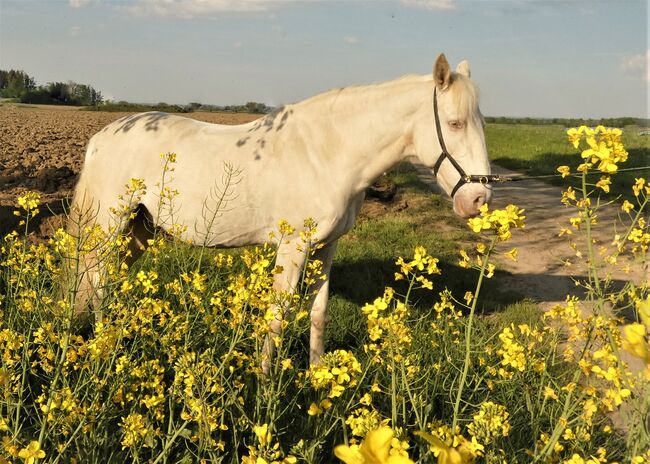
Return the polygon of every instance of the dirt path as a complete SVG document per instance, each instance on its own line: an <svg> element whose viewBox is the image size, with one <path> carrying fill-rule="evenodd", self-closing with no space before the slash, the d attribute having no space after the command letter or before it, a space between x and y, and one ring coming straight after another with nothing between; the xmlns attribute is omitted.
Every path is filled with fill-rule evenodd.
<svg viewBox="0 0 650 464"><path fill-rule="evenodd" d="M500 266L511 273L500 281L505 287L515 289L534 301L539 302L542 309L546 309L558 303L564 302L567 295L579 295L580 290L574 283L575 279L584 281L587 277L587 269L583 261L576 257L576 252L571 248L567 236L559 237L558 233L561 228L569 228L569 218L576 215L575 209L567 208L560 202L562 189L536 180L495 184L492 208L502 208L509 204L514 204L525 210L526 221L526 229L514 231L512 239L500 247L501 251L506 251L513 247L518 247L518 258L516 262L502 258L498 260ZM600 209L599 222L595 231L595 249L598 251L604 248L612 251L611 244L619 211L615 206ZM645 278L642 269L631 261L630 257L621 257L616 266L608 266L602 269L599 275L611 274L614 283L620 285L627 281L639 283ZM421 178L435 189L435 180L430 170L422 165L415 164ZM521 174L493 165L493 174L512 175ZM628 264L631 268L629 272L624 271ZM578 249L585 249L578 241Z"/></svg>

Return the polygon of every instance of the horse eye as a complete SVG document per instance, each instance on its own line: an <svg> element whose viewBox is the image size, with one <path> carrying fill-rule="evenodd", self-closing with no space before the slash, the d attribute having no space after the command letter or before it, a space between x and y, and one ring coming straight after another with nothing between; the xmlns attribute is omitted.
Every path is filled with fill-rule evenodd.
<svg viewBox="0 0 650 464"><path fill-rule="evenodd" d="M455 120L451 120L453 121L449 121L449 126L450 124L451 128L456 129L456 130L464 128L465 124L463 121Z"/></svg>

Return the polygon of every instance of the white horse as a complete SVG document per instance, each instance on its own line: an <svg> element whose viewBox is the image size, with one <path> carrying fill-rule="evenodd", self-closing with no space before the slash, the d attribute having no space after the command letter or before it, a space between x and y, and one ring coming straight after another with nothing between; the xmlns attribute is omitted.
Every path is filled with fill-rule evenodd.
<svg viewBox="0 0 650 464"><path fill-rule="evenodd" d="M481 115L467 62L463 60L453 73L442 53L434 64L433 75L409 76L380 84L337 89L282 108L254 122L236 126L215 125L169 114L153 112L129 116L113 122L91 138L72 205L80 211L93 211L94 220L106 230L111 226L111 208L132 178L143 179L149 189L131 209L145 212L149 219L164 230L172 227L171 221L186 228L183 238L195 244L213 247L236 247L267 242L270 232L276 230L280 219L296 226L311 217L317 224L317 242L322 245L314 257L323 262L323 273L328 278L338 239L352 228L364 198L364 191L376 178L408 156L415 154L424 165L435 168L439 185L453 197L453 210L462 217L475 216L482 205L491 199L490 185L466 178L465 172L483 175L490 173ZM275 276L274 285L277 290L292 291L297 286L307 255L297 233L278 245L277 264L284 270ZM329 280L318 281L311 310L310 363L317 364L323 352ZM177 154L175 170L166 185L177 190L173 214L160 208L160 193L151 187L160 183L165 161L159 155L168 152ZM78 300L100 298L101 274L89 256L80 279ZM220 188L225 165L231 165L241 172L224 205L224 197L214 193ZM272 339L281 332L282 308L276 308L276 317L271 323L264 353L270 358L273 351ZM124 228L138 244L146 244L146 229L137 220ZM206 212L218 211L213 220L206 220Z"/></svg>

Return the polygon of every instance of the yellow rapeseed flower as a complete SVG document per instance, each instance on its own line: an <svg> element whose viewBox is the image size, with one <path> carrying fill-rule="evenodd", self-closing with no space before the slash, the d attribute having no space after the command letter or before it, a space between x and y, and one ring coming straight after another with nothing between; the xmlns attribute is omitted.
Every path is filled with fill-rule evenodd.
<svg viewBox="0 0 650 464"><path fill-rule="evenodd" d="M627 324L623 329L623 336L622 347L631 354L643 360L648 364L650 364L650 350L646 336L647 335L646 328L643 324L637 323Z"/></svg>
<svg viewBox="0 0 650 464"><path fill-rule="evenodd" d="M36 459L42 459L46 456L45 452L41 449L38 441L31 441L27 447L20 450L18 454L19 458L23 459L25 464L30 464L34 463Z"/></svg>
<svg viewBox="0 0 650 464"><path fill-rule="evenodd" d="M635 196L639 196L639 195L644 188L644 186L647 194L648 192L648 188L646 185L647 182L645 178L635 178L635 183L632 187L633 192Z"/></svg>
<svg viewBox="0 0 650 464"><path fill-rule="evenodd" d="M347 464L415 464L407 455L403 456L398 454L390 455L393 431L388 425L368 432L365 438L360 445L339 445L334 448L334 455Z"/></svg>
<svg viewBox="0 0 650 464"><path fill-rule="evenodd" d="M486 401L481 404L477 413L473 415L473 420L468 426L469 433L485 446L497 438L508 436L511 426L508 419L509 414L505 406L494 403L490 401Z"/></svg>
<svg viewBox="0 0 650 464"><path fill-rule="evenodd" d="M570 170L569 166L564 165L557 167L557 171L562 174L562 178L564 178L570 175Z"/></svg>
<svg viewBox="0 0 650 464"><path fill-rule="evenodd" d="M580 128L571 128L567 130L567 134L569 141L569 142L573 144L574 148L578 148L584 132L585 126L581 126Z"/></svg>
<svg viewBox="0 0 650 464"><path fill-rule="evenodd" d="M557 402L558 398L557 393L556 394L555 390L548 386L547 385L544 389L544 393L543 394L545 399L549 399L556 400Z"/></svg>
<svg viewBox="0 0 650 464"><path fill-rule="evenodd" d="M17 202L20 207L26 211L34 214L38 214L38 206L40 205L41 197L38 192L33 192L29 191L24 193L17 198Z"/></svg>
<svg viewBox="0 0 650 464"><path fill-rule="evenodd" d="M627 213L629 213L633 208L634 210L634 205L630 202L628 200L624 200L623 205L622 203L621 209Z"/></svg>
<svg viewBox="0 0 650 464"><path fill-rule="evenodd" d="M600 180L596 183L596 188L601 188L604 192L609 193L610 190L611 180L610 176L602 176Z"/></svg>
<svg viewBox="0 0 650 464"><path fill-rule="evenodd" d="M414 433L426 440L429 444L432 450L437 457L437 464L472 464L478 453L472 449L478 446L479 450L483 447L475 443L471 443L461 436L455 436L452 443L448 444L440 438L432 434L425 432L419 431Z"/></svg>
<svg viewBox="0 0 650 464"><path fill-rule="evenodd" d="M501 241L507 241L511 236L510 228L521 228L525 227L523 210L514 205L510 204L503 209L497 209L489 212L489 205L485 204L480 207L479 211L480 215L468 220L468 225L474 232L478 233L485 230L493 230Z"/></svg>
<svg viewBox="0 0 650 464"><path fill-rule="evenodd" d="M642 322L645 326L648 331L650 331L650 294L645 300L638 300L635 305L637 313Z"/></svg>
<svg viewBox="0 0 650 464"><path fill-rule="evenodd" d="M517 261L518 257L518 250L517 248L513 248L507 252L504 253L504 257L505 256L514 261Z"/></svg>
<svg viewBox="0 0 650 464"><path fill-rule="evenodd" d="M269 444L272 438L271 434L268 430L268 424L264 424L260 425L253 426L253 431L257 438L261 446L265 446Z"/></svg>

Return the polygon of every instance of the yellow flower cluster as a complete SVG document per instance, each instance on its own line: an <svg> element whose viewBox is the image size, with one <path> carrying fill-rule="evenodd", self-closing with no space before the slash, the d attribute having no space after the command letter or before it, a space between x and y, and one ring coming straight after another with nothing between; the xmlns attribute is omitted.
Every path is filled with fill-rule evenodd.
<svg viewBox="0 0 650 464"><path fill-rule="evenodd" d="M292 455L285 456L280 448L280 442L273 443L273 437L268 423L253 426L253 432L256 439L256 443L248 446L249 454L242 457L242 464L296 464L298 461L296 457Z"/></svg>
<svg viewBox="0 0 650 464"><path fill-rule="evenodd" d="M34 463L38 459L43 459L46 457L46 453L41 449L38 441L31 441L26 448L21 449L18 454L18 457L22 459L25 464L30 464Z"/></svg>
<svg viewBox="0 0 650 464"><path fill-rule="evenodd" d="M501 241L508 241L512 235L511 229L521 228L525 227L523 210L512 204L507 205L505 209L497 209L490 212L488 204L483 204L479 210L480 216L468 219L468 225L473 231L477 233L487 230L492 230Z"/></svg>
<svg viewBox="0 0 650 464"><path fill-rule="evenodd" d="M624 326L623 332L622 348L629 353L643 361L644 365L643 374L650 381L650 294L644 299L638 299L635 304L637 315L642 323L632 323Z"/></svg>
<svg viewBox="0 0 650 464"><path fill-rule="evenodd" d="M628 241L632 243L632 248L631 250L633 254L639 256L643 259L646 255L650 246L650 228L648 222L643 218L639 218L637 221L637 227L633 227L630 231L627 237Z"/></svg>
<svg viewBox="0 0 650 464"><path fill-rule="evenodd" d="M474 269L480 271L484 265L484 261L488 259L489 255L492 251L492 249L487 247L484 243L480 242L475 247L476 254L472 260L466 251L461 249L459 253L461 257L457 264L462 268L467 269ZM493 277L496 267L493 263L487 262L485 265L485 277L489 278ZM516 262L518 250L514 248L504 253L504 256ZM471 304L471 298L467 304Z"/></svg>
<svg viewBox="0 0 650 464"><path fill-rule="evenodd" d="M451 342L455 344L460 344L461 331L459 321L463 315L462 311L458 310L455 306L451 292L448 290L439 293L440 300L434 304L435 319L431 324L431 333L436 336L431 339L432 348L436 348L442 344L450 340L445 340L445 336L451 334Z"/></svg>
<svg viewBox="0 0 650 464"><path fill-rule="evenodd" d="M37 192L31 191L27 191L21 195L17 198L17 202L20 207L32 216L36 215L40 212L38 208L40 204L41 200L41 195Z"/></svg>
<svg viewBox="0 0 650 464"><path fill-rule="evenodd" d="M625 366L615 352L621 349L622 343L617 319L612 317L583 313L576 297L568 297L565 305L556 305L544 314L544 318L553 324L552 330L565 332L567 341L563 344L562 355L567 362L576 362L585 376L580 385L566 384L563 389L570 392L578 388L584 396L584 412L582 417L586 424L591 425L595 411L611 412L616 410L631 393L632 385L625 371ZM588 350L583 347L585 341L589 342Z"/></svg>
<svg viewBox="0 0 650 464"><path fill-rule="evenodd" d="M594 166L600 171L606 174L611 174L618 171L618 163L627 161L628 154L621 141L622 130L615 128L606 128L600 125L595 128L590 128L584 125L577 128L572 128L567 131L568 138L575 148L579 147L583 138L588 148L582 151L581 156L586 161L582 165L578 167L578 171L585 171Z"/></svg>
<svg viewBox="0 0 650 464"><path fill-rule="evenodd" d="M152 445L153 433L146 419L142 414L136 413L132 413L127 416L122 418L120 425L122 432L122 438L121 442L123 449L131 447L136 447L142 444L149 447Z"/></svg>
<svg viewBox="0 0 650 464"><path fill-rule="evenodd" d="M375 409L371 407L361 407L356 409L347 417L345 422L350 428L351 434L356 437L362 438L366 436L369 431L379 428L383 426L387 426L390 420L385 418L382 418L380 413Z"/></svg>
<svg viewBox="0 0 650 464"><path fill-rule="evenodd" d="M183 404L183 410L180 415L183 420L196 423L199 429L199 436L212 447L218 448L224 445L212 440L211 435L215 430L225 431L229 428L222 422L223 410L215 405L216 401L211 401L223 394L225 390L219 381L220 377L220 366L214 363L214 353L209 349L197 356L195 352L185 353L179 358L174 367L175 375L173 386L174 392L178 402Z"/></svg>
<svg viewBox="0 0 650 464"><path fill-rule="evenodd" d="M360 445L355 444L349 445L339 445L335 447L334 452L336 456L346 464L415 464L409 457L407 453L402 453L396 452L393 446L395 438L393 430L389 426L384 426L368 432L365 438Z"/></svg>
<svg viewBox="0 0 650 464"><path fill-rule="evenodd" d="M475 458L482 455L485 447L477 441L476 436L469 440L463 436L458 428L454 430L446 424L438 423L427 424L430 432L421 431L414 433L427 441L432 452L437 459L437 464L470 464L474 462Z"/></svg>
<svg viewBox="0 0 650 464"><path fill-rule="evenodd" d="M442 273L437 265L439 260L429 255L423 246L416 246L412 260L406 261L400 256L395 264L400 267L400 272L395 273L395 281L404 280L413 280L419 284L420 288L425 288L431 290L433 286L432 282L421 274L433 275Z"/></svg>
<svg viewBox="0 0 650 464"><path fill-rule="evenodd" d="M635 178L635 183L632 187L633 194L637 197L643 192L646 196L650 196L650 183L647 179L643 178Z"/></svg>
<svg viewBox="0 0 650 464"><path fill-rule="evenodd" d="M487 445L496 439L508 436L511 426L508 419L509 415L506 407L502 405L496 404L490 401L481 403L478 413L474 414L472 422L467 427L469 433L474 437L483 445Z"/></svg>
<svg viewBox="0 0 650 464"><path fill-rule="evenodd" d="M368 352L373 353L373 359L377 364L387 362L388 369L392 370L393 363L404 363L408 368L411 364L411 360L405 354L412 342L411 328L406 323L410 313L408 307L398 299L394 298L394 290L387 286L382 297L375 299L373 303L367 303L362 309L362 313L366 315L368 331L370 342L363 347Z"/></svg>
<svg viewBox="0 0 650 464"><path fill-rule="evenodd" d="M583 458L583 457L576 453L573 454L570 459L562 461L562 464L599 464L608 462L605 456L605 451L602 447L599 450L598 456L592 456L587 458Z"/></svg>
<svg viewBox="0 0 650 464"><path fill-rule="evenodd" d="M546 369L545 361L535 355L535 349L544 343L544 332L535 328L531 328L526 324L522 324L516 327L512 323L509 327L505 327L499 335L501 345L497 352L501 359L500 363L502 367L498 369L498 375L506 379L511 379L516 371L524 373L530 365L535 372L542 372ZM494 373L495 368L488 368L490 372Z"/></svg>
<svg viewBox="0 0 650 464"><path fill-rule="evenodd" d="M343 350L337 350L323 355L318 366L311 366L308 373L308 377L313 388L317 390L329 390L326 397L331 399L340 397L347 388L357 385L357 377L361 372L361 366L357 359L351 352Z"/></svg>

